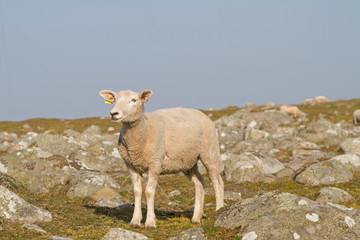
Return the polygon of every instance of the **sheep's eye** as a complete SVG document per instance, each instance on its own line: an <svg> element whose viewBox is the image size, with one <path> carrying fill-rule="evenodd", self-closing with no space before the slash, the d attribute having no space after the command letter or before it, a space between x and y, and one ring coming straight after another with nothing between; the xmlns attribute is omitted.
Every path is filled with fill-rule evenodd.
<svg viewBox="0 0 360 240"><path fill-rule="evenodd" d="M135 99L130 100L133 102L134 102L138 101Z"/></svg>

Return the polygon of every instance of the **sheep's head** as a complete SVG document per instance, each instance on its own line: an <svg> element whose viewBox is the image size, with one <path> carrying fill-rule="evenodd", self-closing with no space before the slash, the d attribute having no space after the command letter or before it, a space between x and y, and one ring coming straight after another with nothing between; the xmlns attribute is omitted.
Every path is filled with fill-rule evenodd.
<svg viewBox="0 0 360 240"><path fill-rule="evenodd" d="M152 90L145 90L140 93L137 93L129 90L121 91L117 93L110 90L103 90L98 93L105 99L106 103L114 104L114 105L110 112L111 120L118 123L121 122L125 123L129 123L134 122L138 120L140 116L142 116L144 112L144 108L143 104L148 101L152 94Z"/></svg>

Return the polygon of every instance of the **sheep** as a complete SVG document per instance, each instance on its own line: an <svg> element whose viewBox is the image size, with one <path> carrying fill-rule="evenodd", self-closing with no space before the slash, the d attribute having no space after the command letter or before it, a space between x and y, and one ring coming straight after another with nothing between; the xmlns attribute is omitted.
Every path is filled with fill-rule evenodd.
<svg viewBox="0 0 360 240"><path fill-rule="evenodd" d="M303 101L302 104L303 105L310 105L312 106L318 104L326 103L330 102L329 99L324 96L315 96L314 98L310 98Z"/></svg>
<svg viewBox="0 0 360 240"><path fill-rule="evenodd" d="M353 123L357 125L358 124L360 124L360 109L356 110L353 112Z"/></svg>
<svg viewBox="0 0 360 240"><path fill-rule="evenodd" d="M300 117L305 116L305 113L300 110L299 110L297 106L283 105L281 106L280 107L280 111L284 112L290 115L297 116L295 117Z"/></svg>
<svg viewBox="0 0 360 240"><path fill-rule="evenodd" d="M147 203L147 212L145 224L145 228L156 228L156 218L154 210L154 200L157 183L160 174L166 174L183 172L194 185L195 189L195 202L192 223L200 223L203 214L204 198L204 180L198 170L197 162L199 158L206 168L213 185L216 199L216 210L223 208L224 184L220 174L220 160L219 145L216 130L212 121L200 111L192 109L178 108L161 109L150 113L144 113L144 103L148 101L153 92L149 89L138 93L129 90L117 92L102 89L99 93L107 103L113 103L114 107L110 110L111 120L116 123L122 123L118 144L119 153L124 160L133 183L135 203L133 215L130 226L139 228L142 218L141 205L142 187L141 182L142 174L147 173L148 179L145 191Z"/></svg>

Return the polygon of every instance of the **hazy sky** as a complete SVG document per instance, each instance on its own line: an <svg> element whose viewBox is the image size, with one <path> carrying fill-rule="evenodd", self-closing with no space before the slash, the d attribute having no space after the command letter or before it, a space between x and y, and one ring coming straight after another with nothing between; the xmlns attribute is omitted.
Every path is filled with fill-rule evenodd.
<svg viewBox="0 0 360 240"><path fill-rule="evenodd" d="M81 118L97 116L108 116L111 105L106 105L98 94L99 90L106 89L117 91L129 89L137 91L150 88L154 93L145 108L150 111L160 108L179 106L204 109L225 107L229 105L243 106L248 102L265 105L270 100L277 104L299 104L304 99L318 95L326 95L330 100L360 98L360 0L355 0L253 1L175 1L67 0L0 0L0 120L23 120L36 117L57 118Z"/></svg>

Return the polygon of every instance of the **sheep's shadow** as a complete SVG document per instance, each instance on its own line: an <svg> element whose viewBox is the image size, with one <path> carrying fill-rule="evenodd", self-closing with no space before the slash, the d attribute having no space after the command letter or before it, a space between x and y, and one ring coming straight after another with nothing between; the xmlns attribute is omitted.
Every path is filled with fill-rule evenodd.
<svg viewBox="0 0 360 240"><path fill-rule="evenodd" d="M132 204L123 204L113 208L111 207L105 207L93 205L88 205L85 207L95 210L95 214L108 216L109 217L129 223L131 221L134 209L134 205ZM155 210L155 212L157 219L161 220L165 220L173 218L182 217L188 218L190 222L193 214L193 209L188 209L190 210L178 211L167 211ZM146 217L146 208L142 208L143 221L145 221Z"/></svg>

